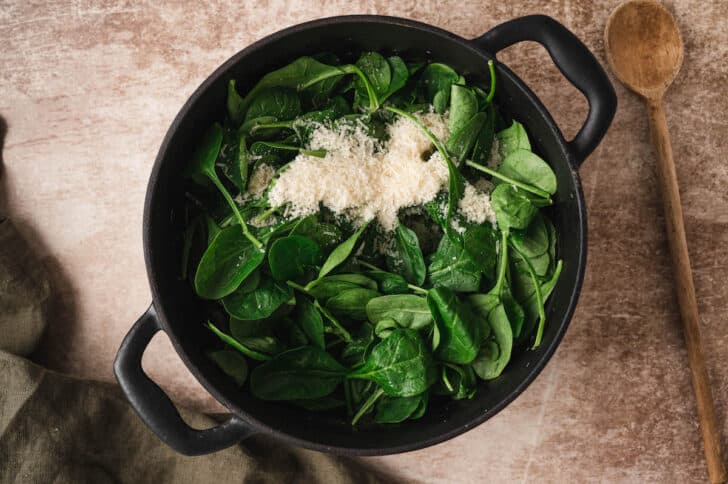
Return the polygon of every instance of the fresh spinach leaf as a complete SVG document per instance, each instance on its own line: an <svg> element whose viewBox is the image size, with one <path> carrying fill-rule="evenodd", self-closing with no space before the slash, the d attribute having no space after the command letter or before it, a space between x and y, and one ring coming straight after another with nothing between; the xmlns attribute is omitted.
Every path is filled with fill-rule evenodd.
<svg viewBox="0 0 728 484"><path fill-rule="evenodd" d="M410 73L408 67L400 57L396 56L390 56L387 60L389 64L391 72L391 80L386 91L379 96L380 103L382 103L394 94L406 86Z"/></svg>
<svg viewBox="0 0 728 484"><path fill-rule="evenodd" d="M320 264L322 257L321 251L317 243L309 238L297 235L289 235L289 236L277 239L271 246L268 255L269 264L273 277L279 281L296 280L304 276L309 269L316 265Z"/></svg>
<svg viewBox="0 0 728 484"><path fill-rule="evenodd" d="M342 349L341 358L342 363L349 367L354 368L362 365L368 354L370 348L374 342L374 333L373 328L369 323L364 323L359 327L352 340Z"/></svg>
<svg viewBox="0 0 728 484"><path fill-rule="evenodd" d="M343 282L353 284L359 287L369 289L376 291L377 289L377 285L376 281L366 275L358 273L350 273L346 274L335 274L326 276L317 283L320 284L324 282Z"/></svg>
<svg viewBox="0 0 728 484"><path fill-rule="evenodd" d="M474 146L472 152L472 158L473 162L481 164L487 163L490 160L493 142L495 138L495 125L496 111L492 104L489 104L486 108L486 120L479 132Z"/></svg>
<svg viewBox="0 0 728 484"><path fill-rule="evenodd" d="M301 114L301 104L300 99L295 90L283 87L273 87L261 91L251 102L245 115L245 122L265 116L274 118L279 121L284 121L293 119Z"/></svg>
<svg viewBox="0 0 728 484"><path fill-rule="evenodd" d="M493 379L500 375L510 360L513 343L513 334L510 322L504 307L497 296L492 294L476 294L468 297L469 303L478 316L487 322L490 327L494 341L484 344L472 366L479 377L485 380Z"/></svg>
<svg viewBox="0 0 728 484"><path fill-rule="evenodd" d="M475 94L473 90L463 85L453 84L451 87L451 93L449 114L448 123L448 129L450 133L457 133L475 116L478 111L478 102Z"/></svg>
<svg viewBox="0 0 728 484"><path fill-rule="evenodd" d="M323 318L314 304L304 297L299 298L301 299L297 299L297 315L299 323L307 338L311 345L315 346L323 350L325 349L324 328Z"/></svg>
<svg viewBox="0 0 728 484"><path fill-rule="evenodd" d="M519 149L515 149L503 159L497 171L506 176L538 188L552 195L556 193L557 187L557 181L554 172L546 162L535 154L530 151Z"/></svg>
<svg viewBox="0 0 728 484"><path fill-rule="evenodd" d="M223 129L223 139L219 154L216 163L220 168L225 177L242 193L246 190L248 177L249 155L245 134L228 126Z"/></svg>
<svg viewBox="0 0 728 484"><path fill-rule="evenodd" d="M491 194L491 201L492 207L495 213L499 228L503 231L508 231L512 228L519 229L523 229L527 228L533 218L538 212L538 210L527 197L514 186L506 184L497 185Z"/></svg>
<svg viewBox="0 0 728 484"><path fill-rule="evenodd" d="M241 320L253 320L266 318L270 316L293 296L291 288L282 282L267 277L262 280L257 288L250 292L235 291L222 299L223 306L228 313L235 318Z"/></svg>
<svg viewBox="0 0 728 484"><path fill-rule="evenodd" d="M407 283L401 275L379 270L372 270L365 273L369 278L374 280L377 283L379 291L383 294L389 295L394 294L403 294L408 292L409 288Z"/></svg>
<svg viewBox="0 0 728 484"><path fill-rule="evenodd" d="M539 256L546 253L549 248L549 234L543 216L537 214L525 230L512 230L510 236L510 240L518 252L524 256L530 258Z"/></svg>
<svg viewBox="0 0 728 484"><path fill-rule="evenodd" d="M469 399L475 395L476 391L477 380L476 375L471 366L462 366L446 363L442 366L441 373L441 385L439 390L445 390L441 393L448 395L454 400Z"/></svg>
<svg viewBox="0 0 728 484"><path fill-rule="evenodd" d="M342 241L342 234L340 229L334 224L319 222L316 214L303 218L295 225L291 231L290 235L298 235L307 237L317 243L324 252L328 252L334 247Z"/></svg>
<svg viewBox="0 0 728 484"><path fill-rule="evenodd" d="M240 97L236 90L235 81L231 80L228 89L228 114L234 122L239 123L243 120L250 105L260 92L273 87L285 87L301 91L311 87L324 80L334 77L340 77L346 73L338 67L324 64L311 57L302 57L279 69L266 74L248 93L244 98Z"/></svg>
<svg viewBox="0 0 728 484"><path fill-rule="evenodd" d="M395 230L394 235L394 251L387 259L389 269L393 272L400 274L409 282L415 285L420 286L424 283L426 275L426 268L424 259L416 233L407 227L400 223Z"/></svg>
<svg viewBox="0 0 728 484"><path fill-rule="evenodd" d="M377 423L399 423L409 418L421 404L422 394L409 397L383 397L379 399L376 408L376 413L374 419Z"/></svg>
<svg viewBox="0 0 728 484"><path fill-rule="evenodd" d="M524 326L518 341L522 341L531 335L539 314L539 303L535 291L523 304L525 315ZM561 273L563 264L560 260L556 265L554 272L550 279L541 285L541 296L544 302L548 298L556 285ZM539 325L534 344L535 348L540 344L543 331L543 325Z"/></svg>
<svg viewBox="0 0 728 484"><path fill-rule="evenodd" d="M352 252L359 238L367 227L369 223L369 221L360 227L356 232L332 251L319 272L318 279L320 279L325 276L347 259Z"/></svg>
<svg viewBox="0 0 728 484"><path fill-rule="evenodd" d="M281 353L271 360L256 367L251 373L250 384L251 391L257 398L276 401L285 400L306 400L322 398L330 395L343 380L347 370L331 356L321 349L311 346L304 346Z"/></svg>
<svg viewBox="0 0 728 484"><path fill-rule="evenodd" d="M500 158L504 159L510 154L516 150L521 149L529 151L532 149L527 134L523 125L517 121L513 121L510 127L503 130L497 133L496 136L499 142L499 150Z"/></svg>
<svg viewBox="0 0 728 484"><path fill-rule="evenodd" d="M367 316L366 308L369 301L380 296L378 292L374 290L365 288L355 288L346 290L328 299L325 304L327 309L337 316L354 320L365 320Z"/></svg>
<svg viewBox="0 0 728 484"><path fill-rule="evenodd" d="M489 277L494 273L497 259L496 249L497 239L495 231L490 224L474 225L467 229L463 235L464 248L469 257L482 272L484 274Z"/></svg>
<svg viewBox="0 0 728 484"><path fill-rule="evenodd" d="M194 179L198 179L203 176L208 178L220 192L234 213L246 238L258 249L262 248L262 243L257 240L250 232L246 224L241 215L235 202L228 191L219 179L215 170L215 164L221 148L223 135L223 130L219 124L215 122L205 134L201 142L193 153L191 161L186 170L186 175Z"/></svg>
<svg viewBox="0 0 728 484"><path fill-rule="evenodd" d="M305 289L308 294L325 304L329 299L345 291L350 290L359 289L363 287L355 283L344 280L335 279L331 279L327 276L317 281Z"/></svg>
<svg viewBox="0 0 728 484"><path fill-rule="evenodd" d="M196 293L201 297L208 299L219 299L226 296L235 291L245 278L249 275L260 265L264 258L264 253L259 250L247 239L243 235L238 226L231 226L223 230L215 237L202 256L195 275L194 285Z"/></svg>
<svg viewBox="0 0 728 484"><path fill-rule="evenodd" d="M248 347L236 339L220 330L210 322L208 321L206 326L223 342L248 357L257 361L268 361L271 357L269 354L263 353Z"/></svg>
<svg viewBox="0 0 728 484"><path fill-rule="evenodd" d="M436 379L436 372L434 361L421 336L416 331L407 329L398 329L374 347L363 366L348 374L348 378L372 380L378 384L387 396L406 397L420 394L427 390Z"/></svg>
<svg viewBox="0 0 728 484"><path fill-rule="evenodd" d="M445 144L446 149L458 160L463 161L468 157L476 143L487 120L487 113L481 112L472 116L469 120L465 121L459 131L453 132Z"/></svg>
<svg viewBox="0 0 728 484"><path fill-rule="evenodd" d="M418 82L418 90L425 101L433 105L437 113L444 114L449 106L451 89L452 85L458 82L460 75L449 66L441 63L430 63L423 69Z"/></svg>
<svg viewBox="0 0 728 484"><path fill-rule="evenodd" d="M372 324L376 324L380 321L386 319L394 319L400 327L418 330L425 328L431 325L433 321L427 301L424 297L406 294L380 296L372 299L366 304L366 315L368 319Z"/></svg>
<svg viewBox="0 0 728 484"><path fill-rule="evenodd" d="M444 234L436 251L433 255L428 270L430 284L434 287L444 287L459 292L473 292L479 289L481 280L482 268L471 256L469 252L464 246L453 243L448 235Z"/></svg>
<svg viewBox="0 0 728 484"><path fill-rule="evenodd" d="M356 65L364 74L368 79L378 100L386 93L393 77L389 62L380 54L376 52L366 52L357 60ZM370 103L369 94L362 78L356 78L354 82L355 90L355 105L367 106Z"/></svg>
<svg viewBox="0 0 728 484"><path fill-rule="evenodd" d="M387 319L383 319L376 323L374 328L374 332L377 337L381 339L385 339L390 336L393 331L399 327L398 323L393 319L389 318Z"/></svg>
<svg viewBox="0 0 728 484"><path fill-rule="evenodd" d="M478 353L480 347L479 342L478 327L474 322L474 316L467 305L460 302L454 292L446 288L441 287L430 290L427 297L427 302L440 334L440 342L435 353L438 359L457 364L468 364L474 360Z"/></svg>

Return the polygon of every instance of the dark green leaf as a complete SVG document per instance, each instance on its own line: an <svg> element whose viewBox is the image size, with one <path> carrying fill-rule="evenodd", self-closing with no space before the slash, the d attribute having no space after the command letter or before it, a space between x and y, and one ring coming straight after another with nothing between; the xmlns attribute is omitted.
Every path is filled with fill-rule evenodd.
<svg viewBox="0 0 728 484"><path fill-rule="evenodd" d="M387 91L380 95L380 102L383 102L406 85L410 75L410 73L407 66L401 58L397 56L392 56L387 59L391 70L392 76Z"/></svg>
<svg viewBox="0 0 728 484"><path fill-rule="evenodd" d="M371 299L366 306L366 314L369 321L375 324L384 319L392 319L396 321L400 327L418 330L430 326L433 321L430 309L425 298L420 296L405 294L383 296Z"/></svg>
<svg viewBox="0 0 728 484"><path fill-rule="evenodd" d="M496 113L492 104L489 104L486 110L487 118L479 133L475 144L472 151L472 160L477 163L482 164L486 164L491 157L491 152L495 134L494 130Z"/></svg>
<svg viewBox="0 0 728 484"><path fill-rule="evenodd" d="M345 72L338 67L324 64L311 57L300 57L293 62L277 70L268 73L252 88L243 99L237 94L234 81L231 81L228 92L228 110L230 117L234 122L239 123L244 119L248 107L261 91L273 87L286 87L301 91L329 78L342 76Z"/></svg>
<svg viewBox="0 0 728 484"><path fill-rule="evenodd" d="M399 327L398 323L393 319L389 318L387 319L383 319L376 323L374 330L376 336L381 339L385 339L390 336L393 331Z"/></svg>
<svg viewBox="0 0 728 484"><path fill-rule="evenodd" d="M520 149L516 149L503 159L498 169L498 172L512 179L522 182L540 189L551 194L555 194L557 189L557 182L555 174L549 165L543 160L535 154L530 151Z"/></svg>
<svg viewBox="0 0 728 484"><path fill-rule="evenodd" d="M297 302L297 310L298 320L305 334L312 345L325 350L324 329L323 319L317 308L306 297L301 297Z"/></svg>
<svg viewBox="0 0 728 484"><path fill-rule="evenodd" d="M374 335L373 328L370 324L364 323L360 327L355 334L353 340L345 346L342 351L341 358L342 363L350 367L356 367L363 363L374 340Z"/></svg>
<svg viewBox="0 0 728 484"><path fill-rule="evenodd" d="M471 366L461 366L450 364L446 364L442 366L441 375L441 382L436 389L438 393L449 395L453 400L469 399L473 397L476 392L477 380L476 375Z"/></svg>
<svg viewBox="0 0 728 484"><path fill-rule="evenodd" d="M494 272L497 260L496 245L498 238L494 230L490 224L473 226L467 229L463 236L464 248L470 258L480 269L485 274L491 279Z"/></svg>
<svg viewBox="0 0 728 484"><path fill-rule="evenodd" d="M303 346L280 354L273 359L255 368L251 373L250 388L255 397L265 400L293 400L321 398L331 394L342 381L347 370L325 351L312 346Z"/></svg>
<svg viewBox="0 0 728 484"><path fill-rule="evenodd" d="M264 360L268 360L272 357L284 351L285 349L284 345L276 338L272 336L250 336L238 339L237 339L239 343L250 350L268 356Z"/></svg>
<svg viewBox="0 0 728 484"><path fill-rule="evenodd" d="M482 268L470 255L464 246L453 244L446 233L442 238L437 250L433 255L429 268L429 282L434 287L445 287L458 292L473 292L478 290L480 286Z"/></svg>
<svg viewBox="0 0 728 484"><path fill-rule="evenodd" d="M253 320L266 318L272 315L274 311L288 301L292 296L292 290L287 284L268 278L264 278L256 289L251 292L245 293L241 291L236 291L226 297L222 300L224 308L229 314L237 319L244 320Z"/></svg>
<svg viewBox="0 0 728 484"><path fill-rule="evenodd" d="M298 116L301 112L301 102L295 90L283 87L272 87L261 91L251 102L245 115L246 122L256 118L265 117L272 117L279 121L290 120Z"/></svg>
<svg viewBox="0 0 728 484"><path fill-rule="evenodd" d="M407 283L401 275L383 271L376 271L372 270L365 273L368 277L377 282L379 291L384 294L402 294L407 293L409 289Z"/></svg>
<svg viewBox="0 0 728 484"><path fill-rule="evenodd" d="M448 123L448 129L450 133L458 133L478 111L478 102L475 93L469 88L463 85L453 84L451 87L451 93L449 114Z"/></svg>
<svg viewBox="0 0 728 484"><path fill-rule="evenodd" d="M534 206L524 192L513 186L505 183L496 186L491 195L491 203L497 219L499 228L503 231L508 231L512 228L519 229L523 229L527 228L534 216L538 213L538 209Z"/></svg>
<svg viewBox="0 0 728 484"><path fill-rule="evenodd" d="M342 234L340 229L335 225L327 223L319 223L317 215L311 215L300 220L292 230L290 235L299 235L307 237L316 242L323 251L327 252L342 241Z"/></svg>
<svg viewBox="0 0 728 484"><path fill-rule="evenodd" d="M511 126L497 133L496 136L499 142L499 153L501 159L505 159L509 154L518 149L521 149L531 151L531 146L527 134L523 125L514 120Z"/></svg>
<svg viewBox="0 0 728 484"><path fill-rule="evenodd" d="M460 130L451 134L445 145L446 149L457 159L462 161L468 158L479 137L480 134L487 120L487 116L485 112L481 112L476 114L462 125Z"/></svg>
<svg viewBox="0 0 728 484"><path fill-rule="evenodd" d="M394 235L395 248L393 253L389 254L387 261L389 267L391 271L402 275L405 280L415 285L420 286L424 283L426 275L426 268L424 260L417 236L412 230L400 223L395 230Z"/></svg>
<svg viewBox="0 0 728 484"><path fill-rule="evenodd" d="M295 235L290 236L277 239L271 246L268 255L268 260L273 277L279 281L296 280L305 275L307 270L321 263L322 255L319 246L312 240L306 237Z"/></svg>
<svg viewBox="0 0 728 484"><path fill-rule="evenodd" d="M524 326L518 341L521 341L531 335L536 322L538 318L538 304L535 292L523 303L523 307L525 315ZM541 285L541 289L542 297L544 301L549 297L559 279L562 268L562 262L559 261L551 278Z"/></svg>
<svg viewBox="0 0 728 484"><path fill-rule="evenodd" d="M467 305L460 302L453 291L445 288L434 288L428 292L427 301L440 334L440 342L435 353L440 360L458 364L469 364L477 356L480 345L478 330L474 316Z"/></svg>
<svg viewBox="0 0 728 484"><path fill-rule="evenodd" d="M193 153L191 161L184 173L198 183L202 177L207 177L219 191L233 212L239 224L244 236L258 249L262 247L261 243L251 235L245 222L242 217L236 204L229 192L220 180L215 171L215 165L221 148L223 136L223 130L219 124L215 123L206 131L201 142Z"/></svg>
<svg viewBox="0 0 728 484"><path fill-rule="evenodd" d="M212 331L221 341L248 357L257 361L265 361L270 359L271 355L250 348L243 344L235 338L225 333L208 321L206 327Z"/></svg>
<svg viewBox="0 0 728 484"><path fill-rule="evenodd" d="M255 247L243 234L240 227L236 225L222 230L214 239L203 255L195 276L195 290L200 297L211 299L219 299L235 291L240 284L264 259L264 253Z"/></svg>
<svg viewBox="0 0 728 484"><path fill-rule="evenodd" d="M349 374L348 378L372 380L378 384L387 395L403 397L418 395L426 391L436 378L436 372L432 356L420 335L415 330L398 329L387 338L376 345L362 367Z"/></svg>
<svg viewBox="0 0 728 484"><path fill-rule="evenodd" d="M314 284L306 289L309 294L325 304L328 299L337 295L344 291L354 289L359 289L362 287L355 283L335 279L331 279L327 276L319 280Z"/></svg>
<svg viewBox="0 0 728 484"><path fill-rule="evenodd" d="M423 397L421 394L409 397L383 397L378 400L376 408L376 413L374 418L377 423L398 423L403 421L410 417L420 405Z"/></svg>
<svg viewBox="0 0 728 484"><path fill-rule="evenodd" d="M528 227L524 230L512 230L510 236L510 240L518 251L525 256L529 258L539 256L546 253L549 248L549 234L543 217L537 214L532 220Z"/></svg>
<svg viewBox="0 0 728 484"><path fill-rule="evenodd" d="M460 75L450 67L444 64L438 63L430 63L425 67L420 76L418 84L418 89L425 101L433 105L437 113L444 114L449 106L451 86L459 81Z"/></svg>
<svg viewBox="0 0 728 484"><path fill-rule="evenodd" d="M495 378L500 375L510 360L513 342L512 327L504 307L498 300L497 296L490 294L478 294L467 297L471 306L480 318L487 321L491 329L494 341L483 345L477 357L472 366L479 377L486 380Z"/></svg>
<svg viewBox="0 0 728 484"><path fill-rule="evenodd" d="M360 227L356 232L332 251L320 270L318 278L322 278L334 269L345 260L347 259L353 250L360 236L368 226L368 222Z"/></svg>
<svg viewBox="0 0 728 484"><path fill-rule="evenodd" d="M275 323L269 319L253 320L239 320L235 318L230 318L229 324L231 333L236 340L240 340L254 336L272 336Z"/></svg>
<svg viewBox="0 0 728 484"><path fill-rule="evenodd" d="M326 276L317 283L317 285L327 282L344 282L353 284L365 289L377 290L377 284L374 279L363 274L357 273L349 273L345 274L335 274Z"/></svg>
<svg viewBox="0 0 728 484"><path fill-rule="evenodd" d="M355 63L368 79L378 99L387 92L392 79L392 74L390 65L387 61L381 54L374 52L366 52ZM365 84L361 78L356 78L354 82L356 93L355 105L364 106L369 105L369 96Z"/></svg>
<svg viewBox="0 0 728 484"><path fill-rule="evenodd" d="M339 317L357 320L363 320L367 318L367 313L365 309L368 302L374 298L377 298L380 294L375 290L363 288L355 288L346 290L330 298L326 302L326 308Z"/></svg>

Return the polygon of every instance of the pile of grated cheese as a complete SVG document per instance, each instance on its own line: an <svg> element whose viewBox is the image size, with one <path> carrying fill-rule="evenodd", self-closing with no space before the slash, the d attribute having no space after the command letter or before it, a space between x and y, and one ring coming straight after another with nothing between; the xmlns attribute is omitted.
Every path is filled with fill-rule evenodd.
<svg viewBox="0 0 728 484"><path fill-rule="evenodd" d="M491 204L489 187L492 186L487 180L481 180L487 184L476 183L476 187L466 182L464 193L458 205L458 211L467 221L472 223L481 224L488 220L492 224L496 224L496 216Z"/></svg>
<svg viewBox="0 0 728 484"><path fill-rule="evenodd" d="M295 217L318 213L321 204L338 214L342 214L355 221L365 221L375 218L387 232L397 227L399 209L423 204L431 200L442 190L447 188L448 172L446 163L427 136L417 125L407 118L400 117L387 127L389 140L383 145L367 134L366 127L361 123L339 126L320 125L312 133L309 148L326 150L327 154L322 158L299 154L284 170L268 192L269 203L273 206L286 206L286 217ZM470 185L458 208L469 221L490 220L492 211L488 194L478 192ZM431 112L416 114L418 119L440 139L448 139L447 116Z"/></svg>

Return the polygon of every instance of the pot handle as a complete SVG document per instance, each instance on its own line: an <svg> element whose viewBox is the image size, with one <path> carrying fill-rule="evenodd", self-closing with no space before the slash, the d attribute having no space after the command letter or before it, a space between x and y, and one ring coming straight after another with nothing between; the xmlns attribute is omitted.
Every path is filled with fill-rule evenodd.
<svg viewBox="0 0 728 484"><path fill-rule="evenodd" d="M616 94L604 70L589 49L568 29L552 18L544 15L531 15L511 20L495 27L483 35L470 41L477 47L494 55L501 50L521 41L535 41L547 49L554 63L561 72L587 99L589 106L589 111L586 121L573 140L569 141L568 145L578 167L597 146L605 134L614 116L617 105Z"/></svg>
<svg viewBox="0 0 728 484"><path fill-rule="evenodd" d="M136 412L150 429L164 442L175 450L186 455L200 455L217 451L233 445L245 438L255 433L243 420L234 415L218 426L202 430L193 429L185 423L169 398L158 385L149 378L141 367L142 356L152 337L161 329L154 306L152 304L143 316L138 319L124 339L114 361L114 372L122 390Z"/></svg>

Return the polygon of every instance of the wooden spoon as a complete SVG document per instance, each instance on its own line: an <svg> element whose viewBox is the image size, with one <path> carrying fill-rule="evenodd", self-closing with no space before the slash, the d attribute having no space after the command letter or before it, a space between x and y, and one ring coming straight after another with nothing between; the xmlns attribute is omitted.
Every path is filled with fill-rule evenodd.
<svg viewBox="0 0 728 484"><path fill-rule="evenodd" d="M621 5L610 15L605 33L607 59L612 69L621 82L645 100L652 138L657 154L657 172L663 200L667 232L672 259L678 299L702 434L710 480L714 483L725 483L726 472L720 449L720 437L700 337L698 310L688 252L678 185L670 140L663 107L663 96L680 69L683 58L683 44L680 32L674 18L660 3L649 0L632 0Z"/></svg>

